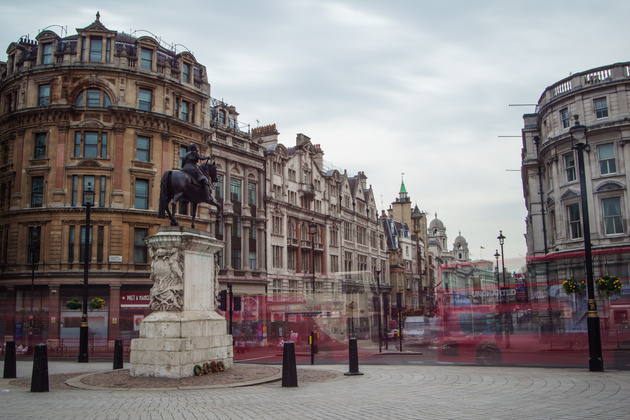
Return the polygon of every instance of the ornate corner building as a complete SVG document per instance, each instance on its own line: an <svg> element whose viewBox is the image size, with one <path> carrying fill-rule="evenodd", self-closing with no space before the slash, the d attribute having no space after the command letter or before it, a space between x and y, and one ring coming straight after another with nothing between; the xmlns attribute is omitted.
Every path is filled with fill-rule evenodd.
<svg viewBox="0 0 630 420"><path fill-rule="evenodd" d="M95 345L105 345L117 338L129 338L137 334L138 321L149 312L150 264L144 239L169 221L157 218L161 176L166 169L179 169L188 144L196 143L202 155L211 155L218 165L219 177L215 194L224 207L223 222L216 222L216 209L208 205L199 206L196 227L211 232L226 244L220 259L220 282L240 284L243 291L262 292L266 290L265 258L264 149L253 140L248 126L239 123L236 108L212 98L205 68L188 50L179 52L149 36L136 36L106 29L98 15L96 21L64 38L49 30L41 31L34 41L24 37L8 46L6 62L0 62L0 296L7 305L1 309L5 322L0 324L0 335L17 338L30 334L51 339L78 337L80 311L69 309L65 302L81 296L84 257L88 250L90 298L101 297L107 305L90 313L90 326ZM85 228L84 190L89 186L95 193L89 232ZM188 206L184 202L177 208L177 218L185 223L190 218Z"/></svg>
<svg viewBox="0 0 630 420"><path fill-rule="evenodd" d="M593 256L594 275L598 277L604 274L615 275L621 278L623 283L623 296L630 294L628 283L630 256L630 237L628 229L628 216L630 212L630 197L628 193L630 152L628 145L630 138L630 96L627 91L630 86L630 64L626 62L597 68L574 74L553 84L544 91L539 100L534 113L524 115L522 162L522 174L523 190L527 209L526 232L528 267L532 284L542 291L536 295L545 300L547 293L544 288L558 288L561 282L571 277L584 281L584 233L582 229L583 208L581 204L578 159L570 129L577 121L587 129L587 148L584 154L584 167Z"/></svg>

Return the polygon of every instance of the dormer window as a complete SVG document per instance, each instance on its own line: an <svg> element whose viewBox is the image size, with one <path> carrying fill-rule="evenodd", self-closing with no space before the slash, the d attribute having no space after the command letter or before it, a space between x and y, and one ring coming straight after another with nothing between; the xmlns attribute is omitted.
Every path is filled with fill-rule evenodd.
<svg viewBox="0 0 630 420"><path fill-rule="evenodd" d="M141 68L151 70L152 68L152 50L144 48L142 48L141 51Z"/></svg>
<svg viewBox="0 0 630 420"><path fill-rule="evenodd" d="M102 61L102 37L90 37L90 45L89 62L98 62Z"/></svg>
<svg viewBox="0 0 630 420"><path fill-rule="evenodd" d="M190 65L186 63L183 64L182 75L182 82L186 83L190 83Z"/></svg>
<svg viewBox="0 0 630 420"><path fill-rule="evenodd" d="M52 43L46 43L42 45L42 64L51 64L52 62Z"/></svg>

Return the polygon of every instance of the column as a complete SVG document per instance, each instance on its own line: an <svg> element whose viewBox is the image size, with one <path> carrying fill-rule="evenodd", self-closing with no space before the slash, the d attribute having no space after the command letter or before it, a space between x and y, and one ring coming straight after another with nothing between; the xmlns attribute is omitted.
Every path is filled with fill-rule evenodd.
<svg viewBox="0 0 630 420"><path fill-rule="evenodd" d="M302 256L301 230L301 226L302 222L300 221L296 221L296 231L297 237L298 249L296 253L296 273L301 273L302 271Z"/></svg>
<svg viewBox="0 0 630 420"><path fill-rule="evenodd" d="M326 275L327 274L326 257L326 249L327 251L326 242L326 225L323 225L320 230L321 234L322 249L321 260L321 273L322 277Z"/></svg>
<svg viewBox="0 0 630 420"><path fill-rule="evenodd" d="M265 254L266 232L264 222L257 222L258 235L257 236L257 266L259 271L265 271L265 266L266 252Z"/></svg>
<svg viewBox="0 0 630 420"><path fill-rule="evenodd" d="M223 235L225 243L224 254L224 268L227 270L232 270L233 268L231 265L231 258L232 250L231 252L232 238L231 231L233 222L231 216L224 217L224 233Z"/></svg>
<svg viewBox="0 0 630 420"><path fill-rule="evenodd" d="M113 184L112 201L111 206L115 208L121 208L124 206L123 199L124 192L123 191L123 178L124 146L124 139L125 127L121 124L116 124L114 127L115 146L113 162L114 160Z"/></svg>
<svg viewBox="0 0 630 420"><path fill-rule="evenodd" d="M14 190L13 195L15 202L11 204L11 209L20 209L22 206L21 202L22 194L22 181L23 161L25 160L23 154L24 136L25 130L20 128L17 132L17 136L14 141L13 146L13 162L15 166L15 181L13 186Z"/></svg>
<svg viewBox="0 0 630 420"><path fill-rule="evenodd" d="M251 228L251 221L243 221L242 224L242 250L243 267L242 268L246 271L251 271L249 264L249 232Z"/></svg>

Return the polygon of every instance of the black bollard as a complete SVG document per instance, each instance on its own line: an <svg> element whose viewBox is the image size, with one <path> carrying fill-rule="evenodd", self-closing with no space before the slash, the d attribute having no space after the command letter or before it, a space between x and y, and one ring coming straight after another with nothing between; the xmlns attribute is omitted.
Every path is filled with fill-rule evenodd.
<svg viewBox="0 0 630 420"><path fill-rule="evenodd" d="M289 341L284 343L283 354L282 386L283 387L298 387L296 360L294 342Z"/></svg>
<svg viewBox="0 0 630 420"><path fill-rule="evenodd" d="M363 375L363 373L359 372L358 365L358 358L357 339L353 337L349 341L349 365L350 371L343 374L349 376L354 375Z"/></svg>
<svg viewBox="0 0 630 420"><path fill-rule="evenodd" d="M39 344L35 346L31 387L31 392L49 392L48 362L47 357L47 346L44 344Z"/></svg>
<svg viewBox="0 0 630 420"><path fill-rule="evenodd" d="M10 340L5 343L5 350L4 373L3 378L7 379L8 378L16 378L16 350L15 341Z"/></svg>
<svg viewBox="0 0 630 420"><path fill-rule="evenodd" d="M116 339L115 342L114 350L113 369L123 369L123 347L122 340L120 339Z"/></svg>

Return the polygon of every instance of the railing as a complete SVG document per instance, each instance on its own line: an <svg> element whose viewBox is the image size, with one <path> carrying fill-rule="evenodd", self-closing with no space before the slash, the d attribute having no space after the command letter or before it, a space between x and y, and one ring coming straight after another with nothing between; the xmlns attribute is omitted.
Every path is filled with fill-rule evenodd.
<svg viewBox="0 0 630 420"><path fill-rule="evenodd" d="M558 97L577 89L615 80L621 80L630 78L630 63L619 63L612 65L593 69L572 75L547 88L540 98L538 108L553 100Z"/></svg>

